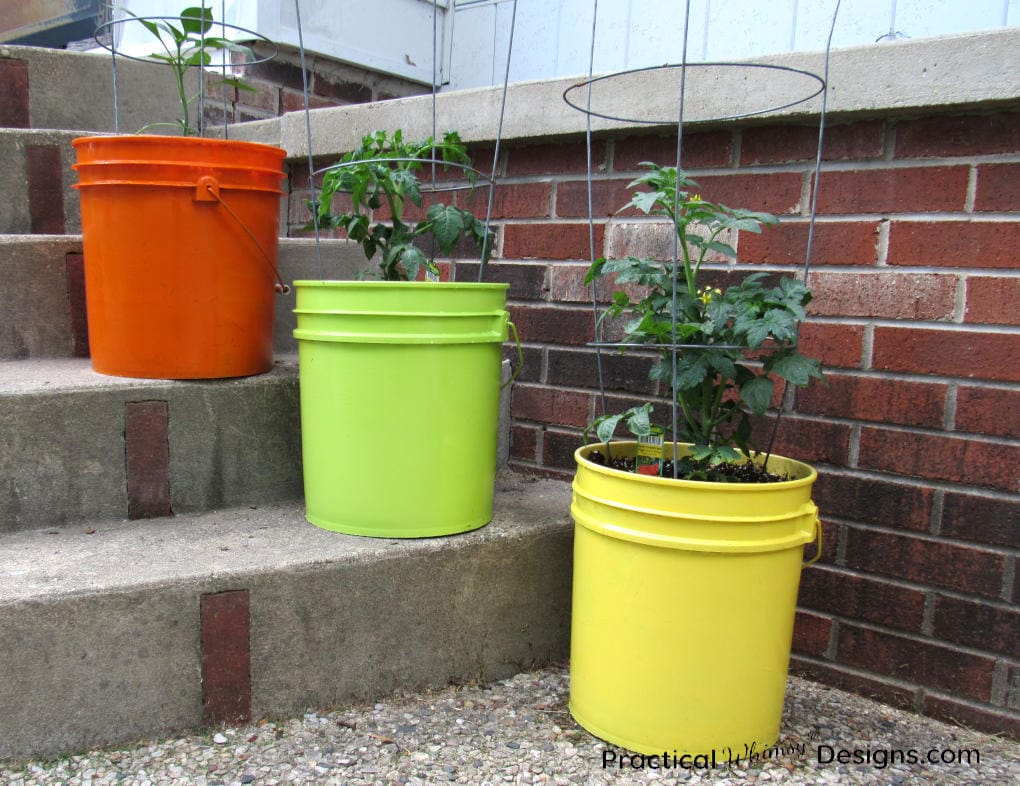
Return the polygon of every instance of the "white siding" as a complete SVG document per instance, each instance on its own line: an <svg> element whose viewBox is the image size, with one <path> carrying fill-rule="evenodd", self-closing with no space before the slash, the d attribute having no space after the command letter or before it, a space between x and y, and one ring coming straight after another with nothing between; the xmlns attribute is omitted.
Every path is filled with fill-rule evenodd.
<svg viewBox="0 0 1020 786"><path fill-rule="evenodd" d="M688 39L688 61L730 60L783 52L825 49L837 0L691 0ZM893 37L914 39L1020 25L1020 0L842 0L833 37L833 47L864 45ZM587 74L590 65L593 0L518 0L510 74L511 82ZM686 0L599 0L594 68L597 73L652 66L681 61ZM454 22L450 88L456 89L501 83L505 66L506 34L498 28L509 23L512 0L457 0Z"/></svg>

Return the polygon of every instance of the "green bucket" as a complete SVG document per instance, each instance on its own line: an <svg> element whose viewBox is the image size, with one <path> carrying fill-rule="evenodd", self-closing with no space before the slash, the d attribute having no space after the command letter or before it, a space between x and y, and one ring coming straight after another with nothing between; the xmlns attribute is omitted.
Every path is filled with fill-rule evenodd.
<svg viewBox="0 0 1020 786"><path fill-rule="evenodd" d="M496 459L502 344L508 339L507 284L357 281L295 281L298 348L306 519L325 529L357 535L400 538L443 536L476 529L491 521Z"/></svg>

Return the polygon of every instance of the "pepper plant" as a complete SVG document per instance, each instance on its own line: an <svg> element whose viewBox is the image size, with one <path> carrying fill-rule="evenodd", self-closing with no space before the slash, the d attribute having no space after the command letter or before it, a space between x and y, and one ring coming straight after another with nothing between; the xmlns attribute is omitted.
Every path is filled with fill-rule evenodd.
<svg viewBox="0 0 1020 786"><path fill-rule="evenodd" d="M426 254L422 247L429 238L435 243L432 248L448 255L464 237L480 248L483 264L491 254L490 229L467 209L435 202L429 206L423 219L411 223L405 218L408 204L423 207L422 185L419 176L427 164L458 165L464 168L469 182L474 182L466 147L456 132L448 131L439 142L430 137L417 142L405 141L401 130L395 130L391 135L384 130L364 137L359 148L344 155L339 164L326 171L317 204L309 205L318 212L319 227L343 228L349 238L361 244L368 259L380 254L378 276L385 280L415 280L422 269L438 278L434 254ZM339 193L350 194L351 209L336 214L332 213L334 197ZM374 211L386 207L389 219L373 222Z"/></svg>
<svg viewBox="0 0 1020 786"><path fill-rule="evenodd" d="M196 96L188 96L185 84L185 75L190 67L204 67L212 64L211 50L225 50L242 53L248 57L253 57L251 49L222 37L206 35L214 23L212 10L201 6L183 8L176 18L161 19L141 17L126 9L122 9L142 24L161 44L163 51L151 53L148 57L170 65L174 77L183 115L174 124L152 123L141 130L161 125L176 125L184 136L197 135L198 131L190 125L190 104ZM218 83L254 92L253 88L236 78L224 78Z"/></svg>
<svg viewBox="0 0 1020 786"><path fill-rule="evenodd" d="M622 209L635 208L645 214L666 217L676 226L677 263L630 257L623 259L596 259L584 279L589 284L605 276L615 276L616 285L636 284L644 295L634 300L625 288L616 290L603 317L626 317L624 343L648 346L659 354L649 373L652 380L665 381L678 405L678 431L674 440L693 444L683 477L707 480L722 479L712 468L753 454L751 416L764 414L770 402L777 378L800 387L823 377L819 361L799 353L797 323L803 319L812 294L802 282L785 276L771 286L766 273L753 273L724 291L701 284L703 264L712 255L736 258L736 252L727 241L731 233L745 231L760 233L763 227L779 223L774 215L715 204L690 191L698 185L684 171L645 162L646 173L629 184L630 188L642 187ZM585 440L593 430L600 441L608 444L621 422L638 438L672 429L653 422L650 402L622 413L602 415L585 430ZM674 345L681 345L674 364Z"/></svg>

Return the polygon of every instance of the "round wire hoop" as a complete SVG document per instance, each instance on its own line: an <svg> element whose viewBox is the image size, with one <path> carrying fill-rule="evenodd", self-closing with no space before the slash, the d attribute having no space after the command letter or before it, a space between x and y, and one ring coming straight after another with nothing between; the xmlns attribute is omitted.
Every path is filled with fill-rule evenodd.
<svg viewBox="0 0 1020 786"><path fill-rule="evenodd" d="M157 60L150 56L130 55L118 50L114 41L114 35L110 35L108 44L100 38L106 33L113 30L116 26L131 22L181 21L179 16L130 16L120 19L110 20L99 25L95 31L94 38L98 45L110 52L114 55L139 62L160 64L167 65L163 61ZM212 21L211 27L239 31L246 34L258 44L268 44L272 49L271 53L245 62L244 65L255 65L267 62L275 58L279 53L279 46L269 38L250 29L227 23L216 21ZM199 63L189 67L199 67Z"/></svg>
<svg viewBox="0 0 1020 786"><path fill-rule="evenodd" d="M613 342L591 341L584 345L599 348L607 348L660 350L664 349L673 350L713 351L726 350L755 352L764 351L777 351L777 348L764 345L754 348L745 345L725 344L649 343ZM774 343L774 338L769 340Z"/></svg>
<svg viewBox="0 0 1020 786"><path fill-rule="evenodd" d="M760 70L790 74L798 78L803 77L813 80L806 95L781 104L771 105L750 111L737 113L693 118L685 117L685 122L718 122L756 116L792 107L809 101L825 91L825 81L815 73L801 69L775 64L728 62L699 62L701 63L670 64L632 69L590 78L569 87L562 94L563 100L572 108L591 116L617 122L648 125L676 125L678 114L675 110L671 115L660 118L639 117L635 118L612 114L607 110L592 109L590 93L594 95L594 85L611 85L614 80L622 80L642 74L661 71L676 70L708 69L712 68ZM581 90L585 91L580 100L571 93ZM728 93L730 88L717 88L718 92ZM750 90L745 90L744 94L751 94Z"/></svg>
<svg viewBox="0 0 1020 786"><path fill-rule="evenodd" d="M430 182L419 183L419 192L424 193L441 193L465 190L473 190L477 188L491 188L494 183L490 176L466 164L445 161L433 158L391 157L380 157L338 163L316 170L312 174L312 180L328 172L368 164L413 163L432 164L446 168L457 168L483 182L460 183L455 181L442 183ZM349 193L343 189L338 189L337 193Z"/></svg>

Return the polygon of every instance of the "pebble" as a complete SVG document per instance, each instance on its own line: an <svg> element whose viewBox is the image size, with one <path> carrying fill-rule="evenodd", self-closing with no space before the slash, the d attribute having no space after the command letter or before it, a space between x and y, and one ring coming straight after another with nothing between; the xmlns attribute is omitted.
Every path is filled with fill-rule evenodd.
<svg viewBox="0 0 1020 786"><path fill-rule="evenodd" d="M632 784L747 786L754 784L865 784L906 786L1020 783L1020 743L927 719L795 677L789 683L778 755L707 770L602 769L602 752L610 747L576 725L567 708L569 685L566 667L557 666L519 675L493 684L463 685L423 694L402 693L373 704L307 712L292 719L259 723L101 751L73 754L54 761L0 762L0 784L7 786L226 786L247 785L360 786L371 784L545 784L556 786L621 786ZM909 750L978 751L980 762L941 764L885 763L884 752ZM826 762L818 746L872 752L871 764Z"/></svg>

